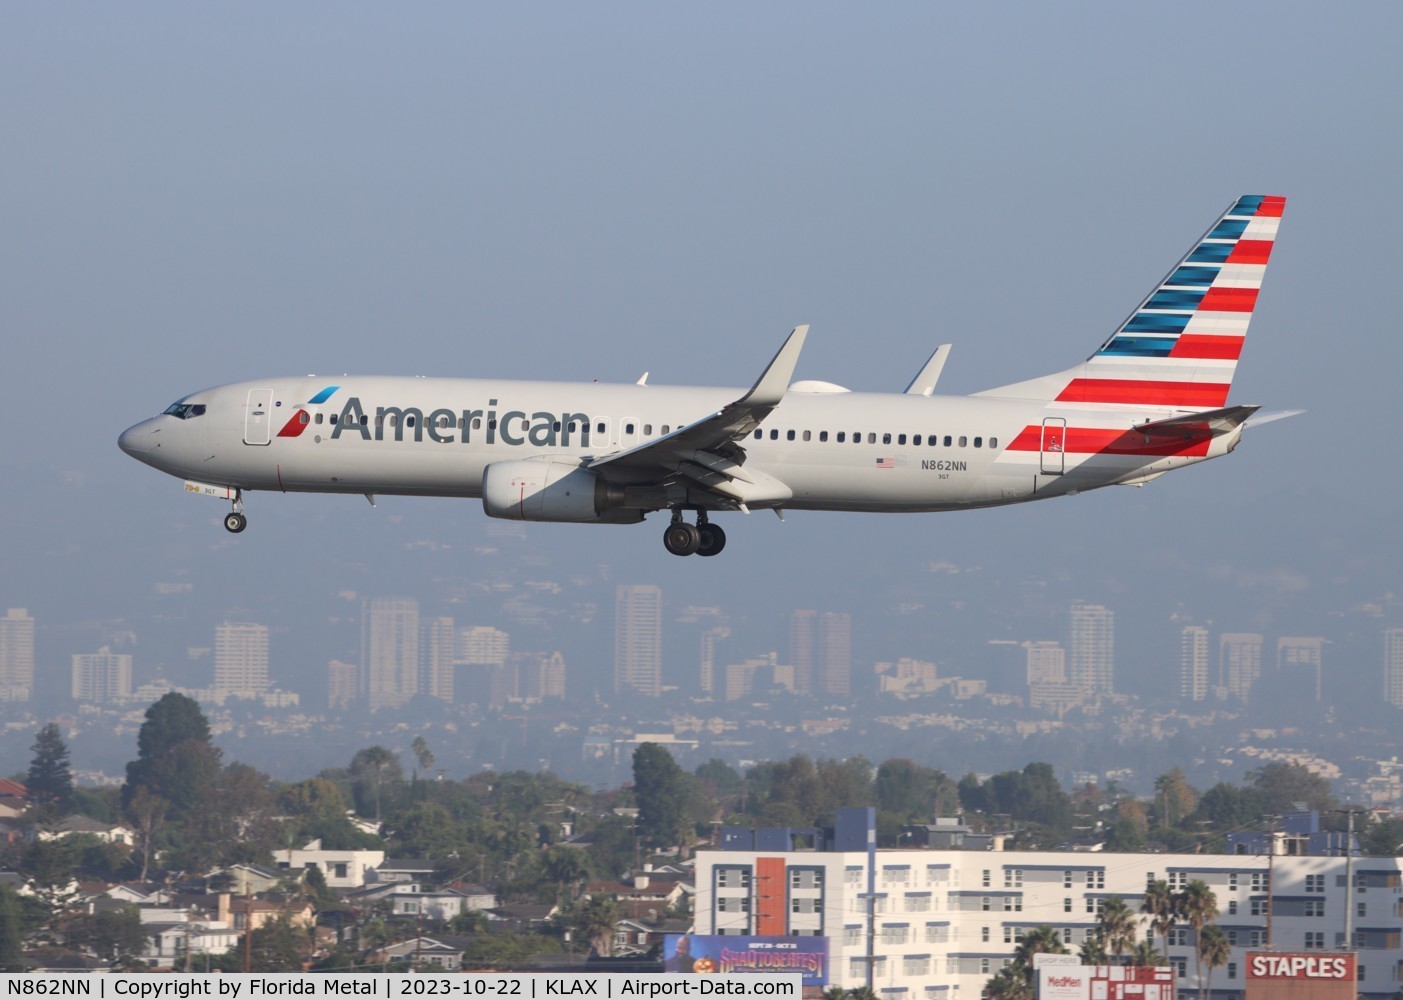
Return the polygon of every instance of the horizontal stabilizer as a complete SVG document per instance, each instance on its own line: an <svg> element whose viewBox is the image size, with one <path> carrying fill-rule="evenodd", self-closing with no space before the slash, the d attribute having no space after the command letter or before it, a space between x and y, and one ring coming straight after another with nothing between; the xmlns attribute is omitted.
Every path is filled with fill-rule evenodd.
<svg viewBox="0 0 1403 1000"><path fill-rule="evenodd" d="M1293 409L1295 410L1274 411L1254 414L1247 422L1247 426L1256 427L1305 413L1305 409Z"/></svg>
<svg viewBox="0 0 1403 1000"><path fill-rule="evenodd" d="M1187 436L1201 430L1205 424L1212 435L1217 436L1231 432L1245 423L1248 418L1260 408L1256 405L1241 405L1231 407L1200 411L1135 425L1133 430L1148 437L1174 437Z"/></svg>

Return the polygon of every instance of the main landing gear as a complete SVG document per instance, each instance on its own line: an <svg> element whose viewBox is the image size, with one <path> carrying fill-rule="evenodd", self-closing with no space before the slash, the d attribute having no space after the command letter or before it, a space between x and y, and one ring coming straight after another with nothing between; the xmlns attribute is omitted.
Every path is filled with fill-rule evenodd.
<svg viewBox="0 0 1403 1000"><path fill-rule="evenodd" d="M242 511L243 505L241 493L237 493L233 502L233 510L224 517L224 527L231 533L237 534L245 530L248 521Z"/></svg>
<svg viewBox="0 0 1403 1000"><path fill-rule="evenodd" d="M720 527L709 522L705 511L699 511L696 525L685 523L681 509L674 509L671 522L665 530L663 538L665 548L674 555L683 556L694 554L707 557L719 554L725 546L726 536Z"/></svg>

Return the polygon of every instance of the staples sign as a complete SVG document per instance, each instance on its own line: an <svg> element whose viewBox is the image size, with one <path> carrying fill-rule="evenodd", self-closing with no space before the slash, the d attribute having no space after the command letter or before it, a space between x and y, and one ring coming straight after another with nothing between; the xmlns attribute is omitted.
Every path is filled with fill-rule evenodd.
<svg viewBox="0 0 1403 1000"><path fill-rule="evenodd" d="M1247 979L1355 981L1355 955L1346 953L1249 953L1247 957Z"/></svg>

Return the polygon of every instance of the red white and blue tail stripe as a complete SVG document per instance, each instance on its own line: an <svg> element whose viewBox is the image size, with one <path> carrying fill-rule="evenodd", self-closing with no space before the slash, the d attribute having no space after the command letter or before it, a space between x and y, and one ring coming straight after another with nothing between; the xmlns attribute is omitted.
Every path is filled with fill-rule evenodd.
<svg viewBox="0 0 1403 1000"><path fill-rule="evenodd" d="M1285 205L1283 196L1251 196L1240 197L1220 218L1085 364L1058 375L992 390L982 395L1042 398L1062 403L1200 410L1224 407Z"/></svg>

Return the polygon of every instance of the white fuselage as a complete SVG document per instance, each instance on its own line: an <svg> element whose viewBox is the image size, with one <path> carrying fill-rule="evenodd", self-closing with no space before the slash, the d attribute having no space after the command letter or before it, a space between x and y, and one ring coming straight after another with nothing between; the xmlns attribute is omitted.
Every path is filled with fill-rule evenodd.
<svg viewBox="0 0 1403 1000"><path fill-rule="evenodd" d="M349 377L278 378L221 386L184 397L186 407L204 406L199 416L160 415L131 427L119 440L124 451L173 476L237 490L481 497L484 470L493 462L550 457L577 463L636 447L718 411L743 390L719 388L431 378ZM1037 400L790 390L754 432L738 442L746 453L745 468L767 474L787 485L793 497L755 505L799 509L892 512L937 511L1020 502L1137 480L1229 452L1241 432L1188 442L1177 448L1137 439L1131 424L1172 414L1172 410L1141 407L1119 410ZM685 505L722 510L732 506L691 489ZM1075 451L1077 434L1113 444L1098 451Z"/></svg>

